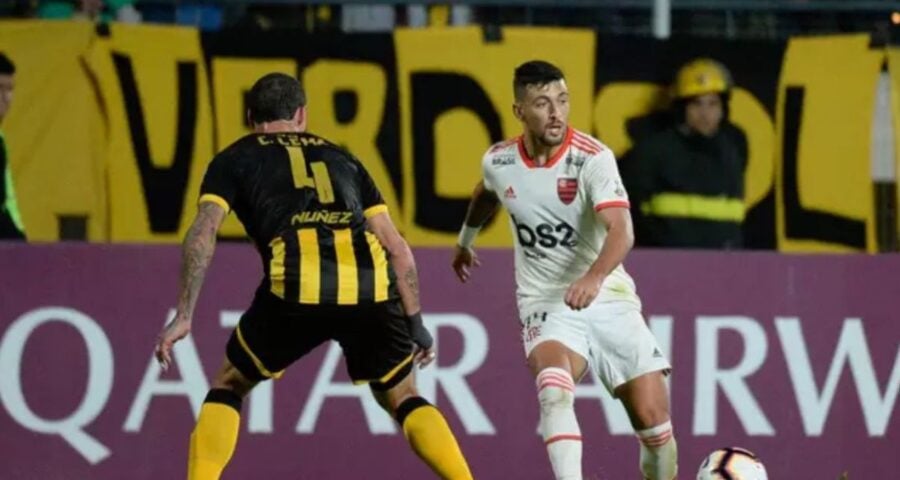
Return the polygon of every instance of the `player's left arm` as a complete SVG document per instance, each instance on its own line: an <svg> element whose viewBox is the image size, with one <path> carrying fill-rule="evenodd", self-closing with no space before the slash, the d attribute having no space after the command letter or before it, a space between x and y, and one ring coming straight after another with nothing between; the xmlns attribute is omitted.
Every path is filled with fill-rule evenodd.
<svg viewBox="0 0 900 480"><path fill-rule="evenodd" d="M368 230L372 232L378 241L388 253L388 259L398 279L397 287L407 318L411 336L418 348L413 361L423 368L433 361L435 357L434 341L423 322L419 292L419 278L413 254L407 242L399 232L392 220L380 192L369 174L358 160L359 176L362 202Z"/></svg>
<svg viewBox="0 0 900 480"><path fill-rule="evenodd" d="M628 207L610 207L603 209L596 213L597 220L607 228L607 236L598 256L586 273L569 287L565 296L565 303L574 310L580 310L590 305L599 293L604 280L616 267L622 263L634 244L633 227Z"/></svg>
<svg viewBox="0 0 900 480"><path fill-rule="evenodd" d="M629 209L630 205L617 168L615 158L610 150L605 150L585 164L581 177L593 206L596 220L604 226L607 232L605 240L596 259L585 274L570 285L565 295L565 303L574 310L580 310L590 305L599 294L604 280L616 267L622 263L634 244L634 237L632 221Z"/></svg>

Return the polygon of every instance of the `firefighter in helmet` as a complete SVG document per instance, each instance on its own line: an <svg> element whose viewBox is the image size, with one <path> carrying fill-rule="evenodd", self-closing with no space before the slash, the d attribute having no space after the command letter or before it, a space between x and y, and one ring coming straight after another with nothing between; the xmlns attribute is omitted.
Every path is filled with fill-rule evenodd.
<svg viewBox="0 0 900 480"><path fill-rule="evenodd" d="M744 174L747 163L747 143L744 133L728 121L730 96L733 85L730 74L724 66L712 59L700 58L685 64L677 73L672 89L672 123L638 142L629 156L621 165L622 175L630 195L635 225L635 237L638 245L652 247L734 249L742 247L742 224L744 217Z"/></svg>

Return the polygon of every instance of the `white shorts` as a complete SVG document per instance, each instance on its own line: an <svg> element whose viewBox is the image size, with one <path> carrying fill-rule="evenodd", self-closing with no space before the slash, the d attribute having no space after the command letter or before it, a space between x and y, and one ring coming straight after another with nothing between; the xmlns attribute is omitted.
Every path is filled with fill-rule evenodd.
<svg viewBox="0 0 900 480"><path fill-rule="evenodd" d="M527 357L536 346L546 341L558 341L587 360L590 367L598 376L610 393L623 384L644 374L660 370L667 374L671 371L671 366L645 322L640 310L631 302L595 302L584 310L576 311L567 308L543 308L539 305L520 310L522 329L522 339Z"/></svg>

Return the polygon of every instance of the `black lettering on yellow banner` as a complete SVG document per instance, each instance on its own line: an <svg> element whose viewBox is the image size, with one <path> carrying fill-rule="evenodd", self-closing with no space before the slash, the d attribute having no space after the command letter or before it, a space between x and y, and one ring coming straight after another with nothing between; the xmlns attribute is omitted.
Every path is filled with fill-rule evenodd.
<svg viewBox="0 0 900 480"><path fill-rule="evenodd" d="M363 163L381 192L392 216L398 221L401 217L398 196L395 190L385 161L377 145L385 113L388 84L387 72L378 63L335 60L318 60L303 70L302 78L309 102L309 130L345 147Z"/></svg>
<svg viewBox="0 0 900 480"><path fill-rule="evenodd" d="M441 183L437 179L450 177L452 168L459 168L457 155L465 152L477 159L479 154L458 147L461 142L489 145L503 140L499 113L478 83L468 76L451 73L423 72L412 74L410 81L412 93L412 128L414 168L416 178L413 219L415 226L434 231L451 232L458 231L469 202L463 191L456 195L439 193ZM480 122L488 137L475 129L471 134L466 131L472 120ZM438 165L447 167L439 174Z"/></svg>
<svg viewBox="0 0 900 480"><path fill-rule="evenodd" d="M112 53L113 60L123 97L134 157L138 168L142 190L145 197L151 231L159 233L172 233L177 232L182 215L183 201L188 179L188 173L192 160L197 108L197 62L176 62L177 111L174 129L176 133L174 151L168 165L161 167L154 164L150 152L147 127L144 118L144 108L137 85L131 58L125 54Z"/></svg>
<svg viewBox="0 0 900 480"><path fill-rule="evenodd" d="M791 39L786 53L780 83L778 106L778 132L776 150L778 249L784 251L876 251L875 220L870 158L871 132L876 85L884 53L869 50L869 35Z"/></svg>
<svg viewBox="0 0 900 480"><path fill-rule="evenodd" d="M466 203L476 182L481 178L481 158L492 142L521 135L522 126L513 114L512 78L515 67L528 60L541 59L554 63L564 71L571 94L570 122L577 128L590 132L593 90L595 35L589 30L503 28L500 41L486 42L480 28L429 30L398 30L394 34L400 97L404 191L403 208L405 234L415 245L448 245L453 243L464 216ZM511 239L504 214L482 231L477 244L483 246L510 246Z"/></svg>
<svg viewBox="0 0 900 480"><path fill-rule="evenodd" d="M178 242L193 219L202 175L213 154L211 108L206 70L197 30L172 27L133 27L113 24L110 37L96 40L91 52L89 64L99 86L108 117L109 135L107 156L110 214L110 240L117 241Z"/></svg>

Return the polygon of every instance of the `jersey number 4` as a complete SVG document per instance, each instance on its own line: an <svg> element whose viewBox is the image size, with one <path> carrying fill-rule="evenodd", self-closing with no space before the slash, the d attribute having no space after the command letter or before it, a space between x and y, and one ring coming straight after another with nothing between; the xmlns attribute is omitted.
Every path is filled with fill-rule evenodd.
<svg viewBox="0 0 900 480"><path fill-rule="evenodd" d="M294 185L297 189L304 188L313 188L316 190L320 203L327 204L334 202L334 192L331 180L326 166L324 162L310 162L309 166L312 172L311 178L307 169L307 163L302 148L298 146L286 146L289 156Z"/></svg>

